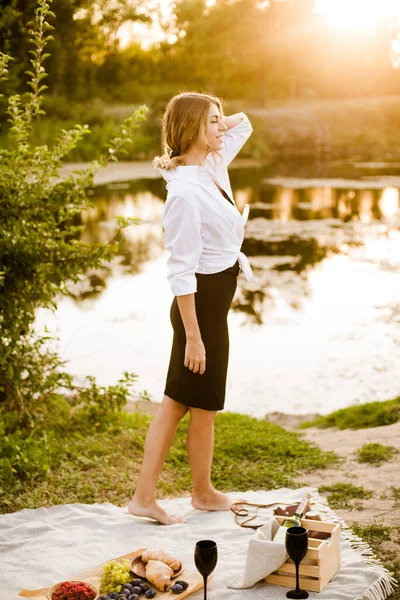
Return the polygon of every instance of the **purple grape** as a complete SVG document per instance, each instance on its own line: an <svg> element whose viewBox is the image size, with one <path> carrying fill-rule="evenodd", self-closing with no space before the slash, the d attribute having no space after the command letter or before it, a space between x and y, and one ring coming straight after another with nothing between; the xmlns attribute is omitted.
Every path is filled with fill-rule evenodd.
<svg viewBox="0 0 400 600"><path fill-rule="evenodd" d="M133 586L131 590L131 593L134 594L138 595L138 596L143 593L143 592L140 586Z"/></svg>
<svg viewBox="0 0 400 600"><path fill-rule="evenodd" d="M179 580L174 583L177 584L178 584L182 586L183 590L186 590L187 589L189 585L188 582L181 580Z"/></svg>

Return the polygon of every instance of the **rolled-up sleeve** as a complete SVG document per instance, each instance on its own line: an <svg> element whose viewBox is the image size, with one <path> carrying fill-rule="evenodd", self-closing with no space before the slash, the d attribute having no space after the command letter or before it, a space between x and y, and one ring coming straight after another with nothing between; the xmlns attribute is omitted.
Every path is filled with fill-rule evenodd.
<svg viewBox="0 0 400 600"><path fill-rule="evenodd" d="M241 112L231 116L241 117L242 121L224 133L224 147L222 154L224 163L227 165L234 159L252 133L253 129L249 120L245 113Z"/></svg>
<svg viewBox="0 0 400 600"><path fill-rule="evenodd" d="M168 270L168 277L173 294L177 296L190 294L197 292L197 280L195 274L202 250L201 221L200 211L192 199L178 196L167 198L162 224L163 223L164 234L163 238L165 247L170 253L170 257L167 262Z"/></svg>

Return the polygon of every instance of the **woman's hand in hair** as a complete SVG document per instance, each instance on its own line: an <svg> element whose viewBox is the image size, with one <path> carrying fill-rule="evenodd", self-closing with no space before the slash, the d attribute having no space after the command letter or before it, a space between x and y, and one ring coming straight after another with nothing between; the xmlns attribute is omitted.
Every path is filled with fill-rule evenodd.
<svg viewBox="0 0 400 600"><path fill-rule="evenodd" d="M195 373L199 373L201 375L205 372L206 364L206 358L205 347L203 342L201 338L197 337L198 338L191 338L187 339L185 353L184 366L187 367Z"/></svg>
<svg viewBox="0 0 400 600"><path fill-rule="evenodd" d="M228 130L234 127L243 121L242 117L235 115L231 115L233 116L223 116L222 119L223 122L226 126Z"/></svg>

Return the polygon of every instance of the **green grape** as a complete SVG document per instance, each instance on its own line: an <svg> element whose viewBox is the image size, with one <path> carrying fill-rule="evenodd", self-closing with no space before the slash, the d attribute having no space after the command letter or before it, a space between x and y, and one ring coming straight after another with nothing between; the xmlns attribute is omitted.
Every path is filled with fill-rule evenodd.
<svg viewBox="0 0 400 600"><path fill-rule="evenodd" d="M122 588L122 584L129 582L131 577L130 572L130 564L128 560L122 560L120 561L111 561L104 565L100 581L101 582L100 591L102 593L121 592Z"/></svg>

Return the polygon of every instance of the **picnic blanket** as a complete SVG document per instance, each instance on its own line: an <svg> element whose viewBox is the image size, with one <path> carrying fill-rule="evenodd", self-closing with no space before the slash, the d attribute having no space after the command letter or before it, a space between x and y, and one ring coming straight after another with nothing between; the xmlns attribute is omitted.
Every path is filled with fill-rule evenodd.
<svg viewBox="0 0 400 600"><path fill-rule="evenodd" d="M218 563L209 586L209 600L249 600L282 599L286 597L287 588L261 583L250 589L236 590L227 588L227 584L243 570L250 538L254 535L254 530L241 528L235 522L232 512L206 512L193 509L189 497L160 500L160 504L170 513L182 515L188 523L178 523L167 527L148 520L132 517L126 507L118 507L110 503L56 505L49 508L27 509L0 516L0 600L21 600L18 595L23 588L34 589L50 586L115 557L143 547L165 547L179 557L187 569L195 572L193 553L195 543L201 539L212 539L217 542L219 554ZM341 539L342 567L322 593L310 593L310 600L382 600L394 590L395 581L383 567L368 545L360 540L343 524ZM307 491L311 492L315 510L320 512L324 520L342 522L313 487L305 487L295 490L287 489L251 491L231 494L232 499L245 498L250 502L261 503L294 504ZM274 506L259 513L266 520L272 516ZM191 594L192 600L202 600L202 590Z"/></svg>

